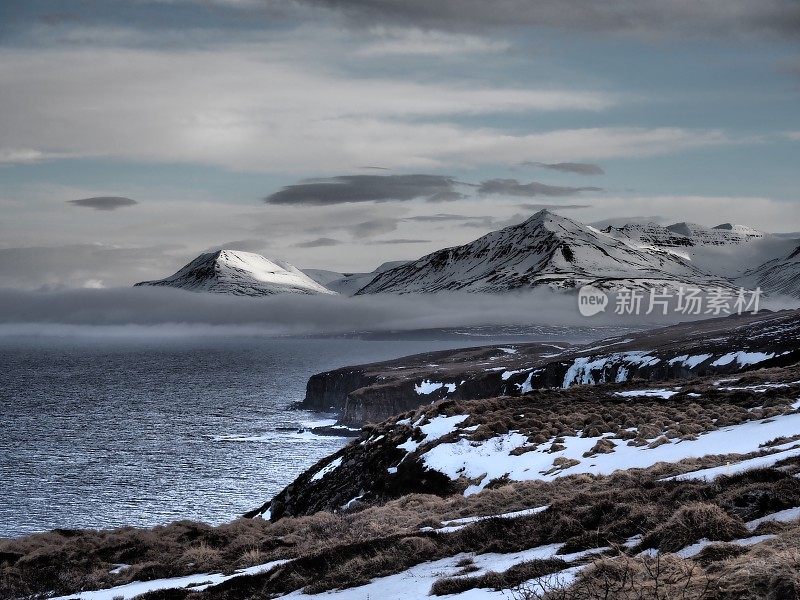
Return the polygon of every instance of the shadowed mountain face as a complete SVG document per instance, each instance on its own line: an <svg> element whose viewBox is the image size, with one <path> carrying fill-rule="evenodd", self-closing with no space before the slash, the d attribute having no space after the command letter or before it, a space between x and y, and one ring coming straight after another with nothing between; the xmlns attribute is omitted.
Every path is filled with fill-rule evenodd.
<svg viewBox="0 0 800 600"><path fill-rule="evenodd" d="M280 261L272 261L260 255L241 251L222 250L201 255L173 275L162 280L139 282L135 286L164 286L193 291L221 293L246 296L261 296L282 293L321 294L331 294L335 293L319 284L291 264Z"/></svg>
<svg viewBox="0 0 800 600"><path fill-rule="evenodd" d="M795 298L800 298L800 245L786 257L769 261L757 268L748 272L741 280L742 284L751 287L760 287L774 295L783 295Z"/></svg>
<svg viewBox="0 0 800 600"><path fill-rule="evenodd" d="M660 286L677 287L689 285L704 287L726 287L730 285L724 278L702 272L688 259L661 247L636 245L575 221L543 210L521 224L490 233L466 245L440 250L404 265L379 274L356 294L391 293L425 293L449 290L462 290L472 292L500 292L536 286L547 286L557 289L570 289L588 283L608 289Z"/></svg>

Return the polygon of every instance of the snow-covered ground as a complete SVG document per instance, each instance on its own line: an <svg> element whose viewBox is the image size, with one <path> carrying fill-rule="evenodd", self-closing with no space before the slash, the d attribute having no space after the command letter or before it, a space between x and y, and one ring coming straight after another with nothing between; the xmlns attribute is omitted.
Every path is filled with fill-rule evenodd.
<svg viewBox="0 0 800 600"><path fill-rule="evenodd" d="M180 577L160 579L142 582L132 582L128 584L100 590L80 592L50 599L51 600L128 600L152 591L171 589L190 589L194 591L200 591L219 584L236 577L265 573L289 561L283 560L278 560L260 565L239 570L229 575L224 575L220 573L206 574L198 574Z"/></svg>
<svg viewBox="0 0 800 600"><path fill-rule="evenodd" d="M297 591L280 598L342 600L408 600L428 597L432 585L440 578L458 576L462 569L458 564L461 560L472 559L479 570L468 574L469 577L479 576L489 571L502 572L517 564L537 559L560 558L568 562L580 560L592 555L604 552L609 548L599 548L566 555L556 555L562 544L551 544L519 552L506 554L491 553L479 555L461 554L448 558L420 564L400 573L375 579L367 585L341 590L336 590L317 595L310 595ZM441 596L441 598L457 598L461 600L485 599L508 600L513 597L509 591L497 591L479 587L460 594ZM558 584L566 587L573 581L580 568L572 567L561 572L546 577L552 585Z"/></svg>
<svg viewBox="0 0 800 600"><path fill-rule="evenodd" d="M550 443L540 444L536 449L519 454L511 453L516 449L529 446L527 435L513 431L482 441L471 441L463 437L456 441L438 444L423 454L421 458L427 468L440 472L455 480L461 477L480 481L470 485L465 492L467 496L480 491L494 479L505 477L515 481L537 480L552 480L558 477L580 473L607 474L624 469L649 467L660 462L676 462L688 458L713 455L754 453L760 451L763 444L782 436L792 437L800 430L800 414L788 414L761 421L753 421L708 432L693 440L674 439L655 447L627 445L624 440L614 440L610 434L594 437L564 436L564 450L549 453ZM777 453L683 475L679 478L708 478L772 464L782 459L800 455L800 448L789 447L777 447ZM458 425L467 417L437 417L432 428L439 438L458 429ZM615 446L612 452L584 457L601 439L611 439ZM578 463L563 469L554 468L554 459L569 459ZM399 448L412 452L421 445L410 439Z"/></svg>
<svg viewBox="0 0 800 600"><path fill-rule="evenodd" d="M504 519L513 519L537 514L546 510L549 506L544 506L494 515L466 517L444 521L441 528L424 527L419 531L432 531L438 533L451 533L459 530L473 523L495 518Z"/></svg>

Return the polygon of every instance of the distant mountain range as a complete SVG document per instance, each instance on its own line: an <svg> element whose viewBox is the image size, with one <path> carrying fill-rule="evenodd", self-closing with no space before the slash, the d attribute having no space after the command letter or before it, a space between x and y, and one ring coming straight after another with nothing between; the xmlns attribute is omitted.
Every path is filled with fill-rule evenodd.
<svg viewBox="0 0 800 600"><path fill-rule="evenodd" d="M168 286L192 290L257 296L284 293L363 295L383 293L398 294L455 291L498 293L541 286L557 289L572 289L588 283L604 289L667 287L761 287L766 293L800 296L800 241L768 234L746 226L727 223L712 228L685 222L670 225L636 222L601 229L543 210L522 223L489 233L468 244L439 250L415 260L389 262L368 273L343 273L314 269L302 271L283 261L273 261L256 254L231 250L203 254L169 278L136 284Z"/></svg>
<svg viewBox="0 0 800 600"><path fill-rule="evenodd" d="M725 279L699 271L689 260L654 245L637 245L568 218L544 210L537 213L523 223L490 233L466 245L441 250L404 265L379 274L356 294L433 292L447 290L462 290L472 292L499 292L542 285L563 289L574 288L590 282L604 288L659 286L663 285L678 287L692 284L711 287L731 285Z"/></svg>

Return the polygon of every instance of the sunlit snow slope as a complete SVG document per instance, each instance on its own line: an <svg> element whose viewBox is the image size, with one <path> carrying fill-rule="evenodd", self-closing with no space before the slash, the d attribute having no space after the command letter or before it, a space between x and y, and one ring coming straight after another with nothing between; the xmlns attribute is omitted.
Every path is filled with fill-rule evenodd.
<svg viewBox="0 0 800 600"><path fill-rule="evenodd" d="M173 275L162 280L139 282L136 286L165 286L200 292L211 292L247 296L260 296L284 293L315 294L334 294L334 292L317 283L291 264L281 261L273 261L254 253L231 250L221 250L216 252L202 254Z"/></svg>

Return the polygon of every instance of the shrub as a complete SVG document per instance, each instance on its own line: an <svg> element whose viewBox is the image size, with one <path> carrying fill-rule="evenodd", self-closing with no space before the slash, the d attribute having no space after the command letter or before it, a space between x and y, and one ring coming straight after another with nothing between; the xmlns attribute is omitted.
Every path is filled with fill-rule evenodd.
<svg viewBox="0 0 800 600"><path fill-rule="evenodd" d="M678 508L669 519L649 536L647 541L651 543L655 541L662 552L675 552L702 538L718 541L727 541L748 535L746 527L740 519L730 516L720 507L714 504L702 502L692 502Z"/></svg>

